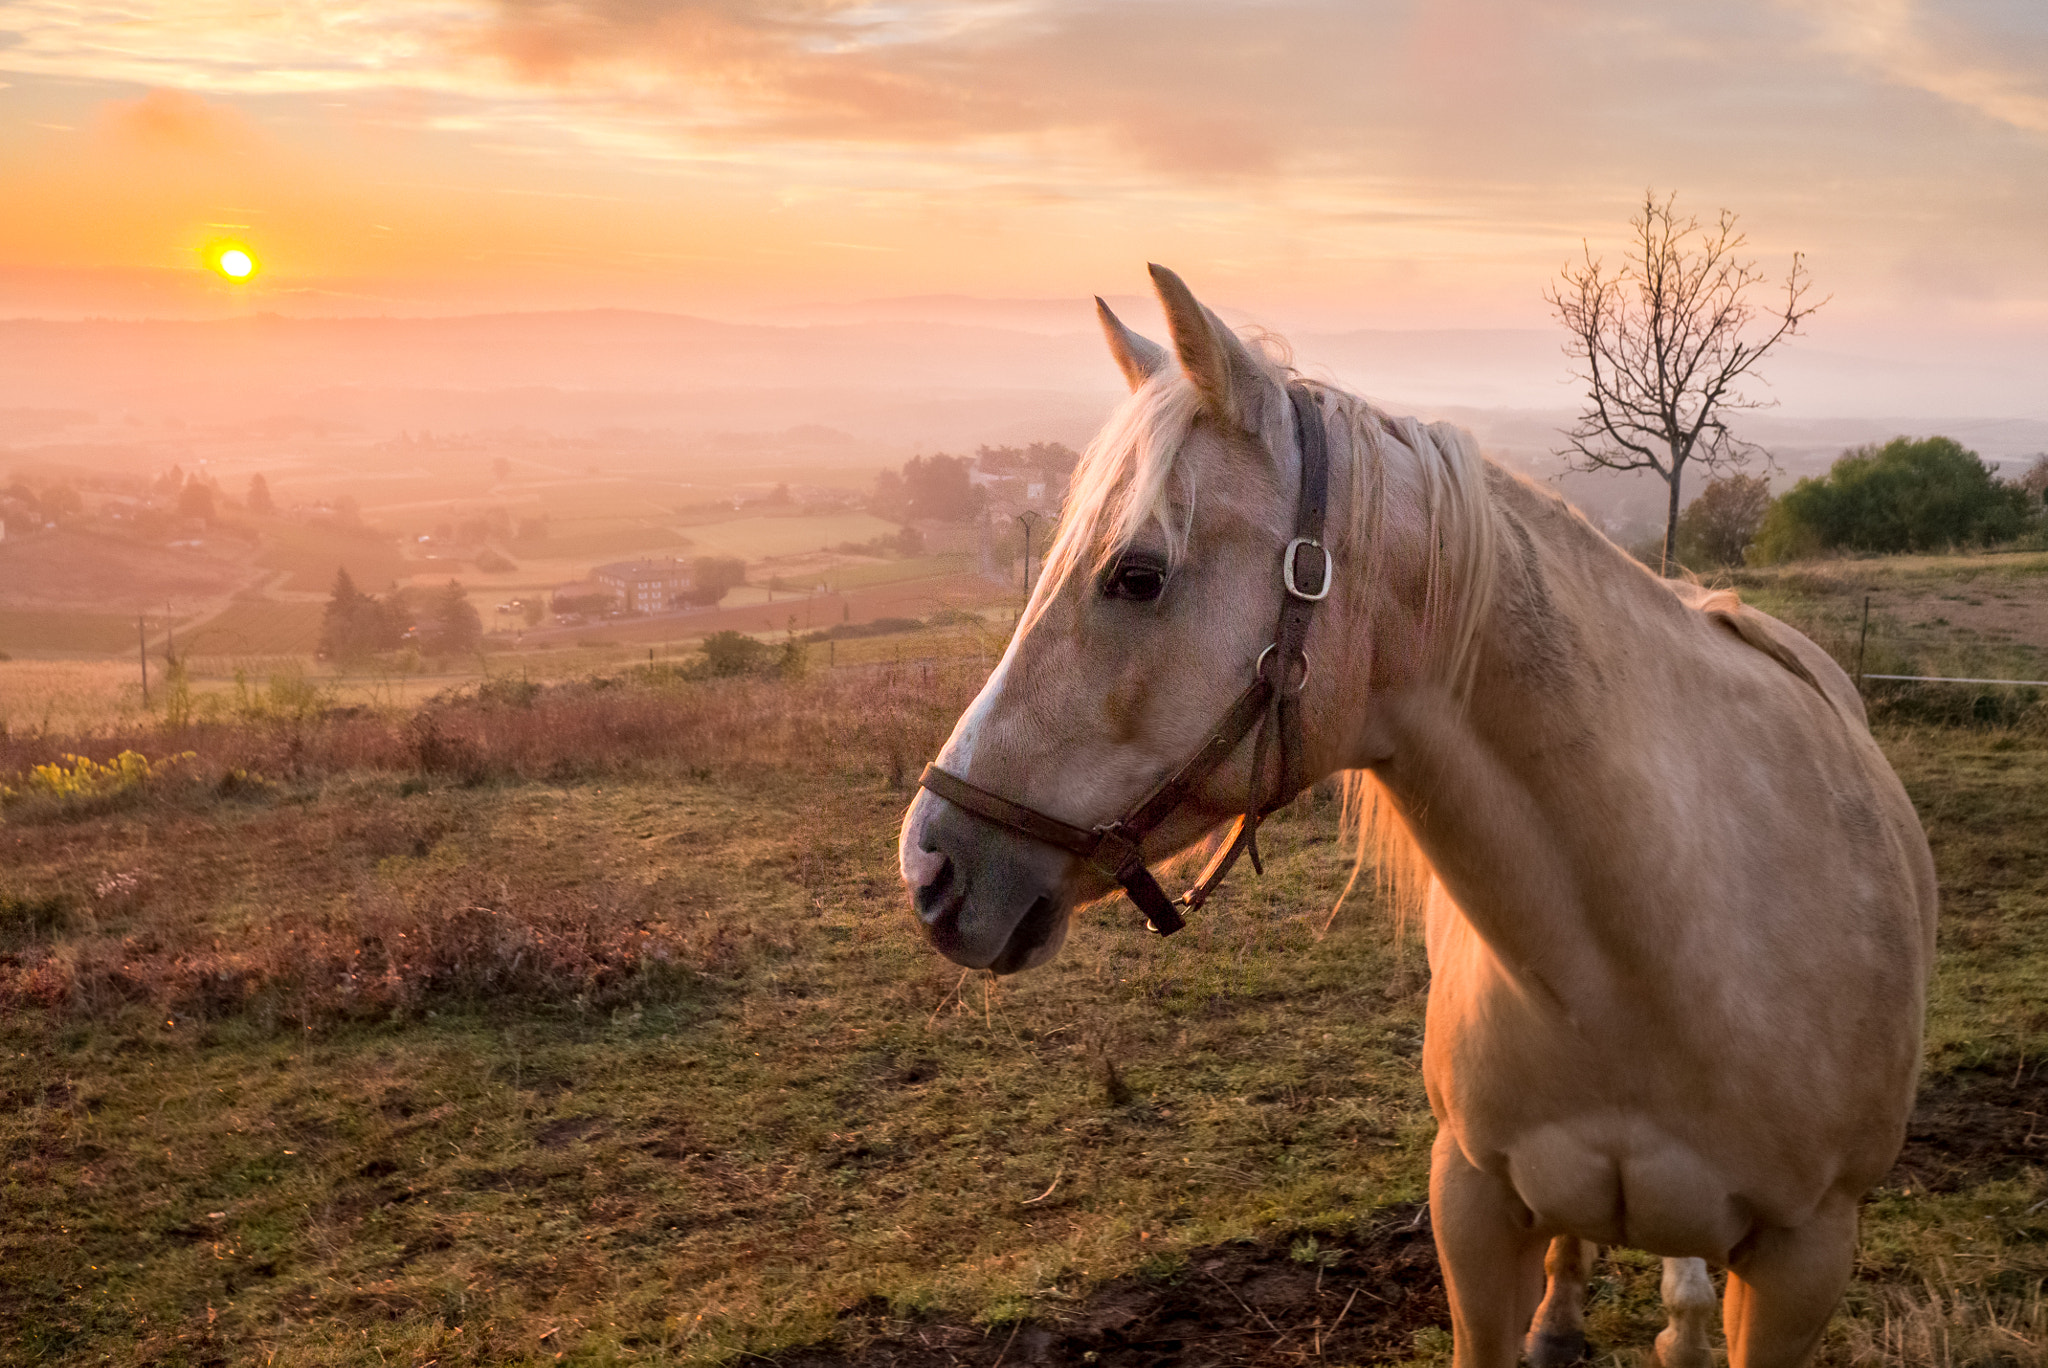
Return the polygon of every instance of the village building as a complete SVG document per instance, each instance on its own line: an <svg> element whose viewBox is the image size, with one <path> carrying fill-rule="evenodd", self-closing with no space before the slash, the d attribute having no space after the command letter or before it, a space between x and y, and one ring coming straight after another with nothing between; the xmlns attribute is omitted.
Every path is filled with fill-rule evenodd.
<svg viewBox="0 0 2048 1368"><path fill-rule="evenodd" d="M690 566L676 557L610 563L596 567L591 574L592 580L614 593L625 611L639 613L665 612L685 605L685 596L692 585Z"/></svg>

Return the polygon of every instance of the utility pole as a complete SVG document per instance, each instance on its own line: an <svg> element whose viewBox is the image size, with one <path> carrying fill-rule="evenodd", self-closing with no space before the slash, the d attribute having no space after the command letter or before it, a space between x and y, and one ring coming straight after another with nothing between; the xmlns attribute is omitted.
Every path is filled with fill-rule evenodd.
<svg viewBox="0 0 2048 1368"><path fill-rule="evenodd" d="M138 612L138 654L141 676L142 704L143 710L147 713L149 706L147 671L145 616Z"/></svg>
<svg viewBox="0 0 2048 1368"><path fill-rule="evenodd" d="M1023 527L1024 537L1023 580L1024 598L1027 604L1030 596L1031 544L1032 521L1039 516L1033 511L1027 510L1015 516Z"/></svg>

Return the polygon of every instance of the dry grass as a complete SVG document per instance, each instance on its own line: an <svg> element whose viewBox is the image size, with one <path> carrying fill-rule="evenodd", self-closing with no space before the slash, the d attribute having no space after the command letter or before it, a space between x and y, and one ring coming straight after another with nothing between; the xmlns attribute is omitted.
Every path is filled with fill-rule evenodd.
<svg viewBox="0 0 2048 1368"><path fill-rule="evenodd" d="M581 869L566 883L513 882L486 860L399 878L381 863L439 846L448 821L405 810L368 822L271 803L281 793L379 774L405 777L376 791L403 799L444 783L463 789L504 781L574 782L613 778L702 780L740 770L819 780L867 771L899 790L959 711L979 675L954 668L846 670L796 684L750 678L692 684L661 669L549 688L503 680L434 701L410 714L356 709L263 715L264 697L249 699L254 715L163 732L145 726L67 740L40 733L0 737L0 775L21 775L78 751L99 762L131 749L182 760L116 803L96 795L17 801L0 812L22 843L72 847L69 833L47 833L149 799L167 824L194 827L176 864L215 844L198 817L224 801L262 804L268 810L239 824L238 842L254 842L270 858L269 915L246 917L224 938L217 913L218 885L181 878L159 860L135 868L85 852L60 893L77 909L61 937L0 952L0 1008L33 1006L99 1020L143 1003L154 1013L205 1020L240 1012L306 1027L508 998L606 1008L659 991L679 975L723 972L746 931L686 912L703 901L677 876L637 884ZM384 877L362 883L359 870L322 856L364 846ZM339 900L328 889L358 885Z"/></svg>
<svg viewBox="0 0 2048 1368"><path fill-rule="evenodd" d="M0 1262L0 1362L171 1363L737 1363L887 1321L911 1338L935 1316L996 1347L1020 1317L1058 1324L1119 1276L1173 1280L1214 1243L1376 1230L1387 1204L1420 1196L1431 1128L1416 1072L1425 972L1368 897L1319 937L1322 913L1350 871L1325 794L1275 818L1266 880L1243 874L1179 937L1145 937L1117 903L1083 911L1058 962L998 983L938 963L916 937L894 874L893 832L910 784L993 658L963 624L954 658L814 672L807 679L694 682L638 667L587 679L506 677L410 706L251 706L178 731L110 714L83 738L14 727L0 743L0 776L71 751L195 755L119 808L9 810L0 836ZM1961 1099L1913 1142L1931 1174L1890 1182L1868 1203L1857 1282L1826 1347L1828 1365L2038 1364L2048 1244L2048 1156L2032 1128L2048 1034L2039 988L2048 957L2048 737L2027 728L1913 726L1880 734L1934 838L1945 906L1929 1053L1932 1083ZM1590 1319L1602 1348L1635 1356L1658 1327L1655 1260L1619 1253L1603 1264ZM1423 1335L1411 1362L1444 1361L1444 1337Z"/></svg>
<svg viewBox="0 0 2048 1368"><path fill-rule="evenodd" d="M409 713L362 707L328 708L309 716L265 716L261 697L251 703L257 714L169 729L143 717L81 736L40 729L0 735L0 775L18 773L76 751L100 761L129 748L153 755L169 746L194 752L198 770L213 777L235 769L292 779L362 770L450 775L472 784L490 778L545 779L643 770L649 766L751 765L818 774L842 766L849 757L876 757L899 779L935 749L987 669L975 655L818 672L794 683L752 677L698 683L662 664L545 687L502 675L468 690L442 693Z"/></svg>
<svg viewBox="0 0 2048 1368"><path fill-rule="evenodd" d="M89 733L109 724L134 726L141 720L139 670L135 662L15 660L0 662L0 731L10 736L27 730L65 736Z"/></svg>
<svg viewBox="0 0 2048 1368"><path fill-rule="evenodd" d="M1882 1365L1886 1368L2035 1368L2048 1363L2048 1302L2039 1286L2015 1295L2000 1296L1981 1287L1958 1284L1951 1269L1942 1268L1919 1288L1887 1288L1875 1299L1876 1305L1860 1317L1847 1321L1829 1359L1857 1366Z"/></svg>
<svg viewBox="0 0 2048 1368"><path fill-rule="evenodd" d="M1366 913L1318 941L1320 913L1344 874L1325 801L1273 827L1274 872L1163 945L1113 907L1088 914L1060 968L1013 984L971 981L934 961L910 929L893 872L892 829L912 774L980 679L976 666L691 685L645 676L515 697L445 699L418 713L254 719L154 739L196 752L187 781L155 785L135 807L0 826L9 913L0 1044L18 1057L1 1110L0 1359L133 1363L278 1355L293 1363L545 1361L719 1361L815 1340L864 1298L1002 1320L1178 1247L1279 1223L1336 1228L1416 1191L1420 1097L1413 1079L1419 984ZM10 738L4 767L33 762L50 740Z"/></svg>
<svg viewBox="0 0 2048 1368"><path fill-rule="evenodd" d="M1745 600L1784 619L1814 639L1850 673L2031 680L2048 679L2048 556L2031 553L1942 558L1923 557L1828 561L1737 572L1733 580ZM1871 680L1864 691L1871 719L1878 723L2048 727L2048 690L2025 687L1907 683Z"/></svg>

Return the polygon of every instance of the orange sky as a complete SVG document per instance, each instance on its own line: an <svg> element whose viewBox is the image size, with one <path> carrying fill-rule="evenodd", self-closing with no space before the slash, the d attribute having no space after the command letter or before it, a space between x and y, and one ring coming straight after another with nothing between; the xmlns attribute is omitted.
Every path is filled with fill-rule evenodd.
<svg viewBox="0 0 2048 1368"><path fill-rule="evenodd" d="M2048 9L2037 0L1835 0L1670 4L1625 0L1443 0L1439 3L985 0L760 0L0 0L0 315L395 312L622 305L739 316L801 303L929 293L1035 298L1139 290L1145 260L1168 261L1216 300L1296 326L1545 326L1541 290L1583 236L1611 247L1646 185L1678 190L1686 207L1737 209L1767 265L1801 248L1830 304L1820 326L1840 347L1948 347L1976 339L2048 354ZM248 287L207 275L197 249L221 235L249 241L264 267Z"/></svg>

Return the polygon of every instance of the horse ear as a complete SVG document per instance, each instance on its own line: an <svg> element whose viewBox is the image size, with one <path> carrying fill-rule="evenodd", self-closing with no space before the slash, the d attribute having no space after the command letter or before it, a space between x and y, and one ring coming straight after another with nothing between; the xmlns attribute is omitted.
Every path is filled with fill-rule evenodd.
<svg viewBox="0 0 2048 1368"><path fill-rule="evenodd" d="M1165 349L1128 329L1099 295L1095 300L1099 319L1112 354L1133 392L1139 389L1155 374L1169 364L1170 358Z"/></svg>
<svg viewBox="0 0 2048 1368"><path fill-rule="evenodd" d="M1233 331L1195 298L1177 274L1154 263L1148 267L1163 306L1180 365L1201 396L1208 413L1248 427L1248 409L1266 378L1262 369Z"/></svg>

